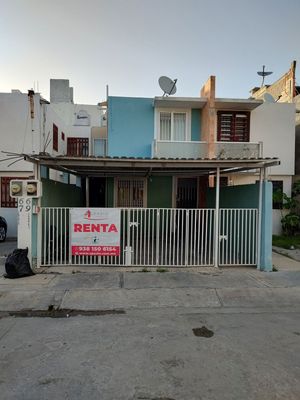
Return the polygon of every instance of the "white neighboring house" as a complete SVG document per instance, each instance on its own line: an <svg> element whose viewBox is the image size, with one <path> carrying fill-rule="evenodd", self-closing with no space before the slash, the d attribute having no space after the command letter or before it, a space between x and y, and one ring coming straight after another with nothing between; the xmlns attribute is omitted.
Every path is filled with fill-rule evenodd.
<svg viewBox="0 0 300 400"><path fill-rule="evenodd" d="M32 163L27 162L22 159L12 158L3 152L35 154L45 152L52 155L67 154L68 151L77 156L94 154L91 144L91 136L99 136L99 130L103 120L103 110L98 105L78 105L73 103L73 92L67 80L51 80L51 103L42 98L40 94L30 91L23 93L18 90L14 90L10 93L0 93L0 151L0 183L1 187L0 194L0 215L7 219L8 227L7 237L17 237L17 216L16 201L9 196L9 183L12 178L29 178L34 176ZM79 184L75 178L57 171L41 171L51 179L65 183ZM59 92L65 97L59 96ZM63 89L67 87L69 91Z"/></svg>
<svg viewBox="0 0 300 400"><path fill-rule="evenodd" d="M21 158L13 158L4 152L10 152L19 154L26 153L30 153L37 154L45 151L53 155L66 153L66 136L67 132L66 127L63 121L51 108L49 102L43 99L39 93L35 93L31 89L28 93L23 93L18 90L12 90L12 93L0 93L0 141L1 145L0 162L0 180L1 184L0 199L0 215L7 219L8 227L7 237L16 237L17 233L17 216L16 201L9 196L9 184L11 179L16 178L25 178L33 177L33 167L31 163L25 161ZM59 180L63 181L62 176Z"/></svg>
<svg viewBox="0 0 300 400"><path fill-rule="evenodd" d="M253 88L250 92L253 99L261 99L265 98L268 102L264 104L265 115L271 119L269 125L264 118L258 116L259 125L254 125L256 130L255 135L261 135L260 126L270 130L270 134L266 137L264 147L264 155L266 155L266 151L272 150L274 155L280 157L281 161L281 166L277 167L273 172L271 169L269 178L273 183L273 189L280 189L289 196L291 195L292 182L299 180L300 170L300 164L299 160L300 148L300 120L299 116L300 100L297 95L300 91L300 87L296 85L296 61L292 61L289 70L271 84ZM273 204L273 233L277 234L281 233L281 211L278 204ZM289 120L287 118L288 109L293 114ZM295 130L295 122L291 127L291 121L295 121L295 114L296 116L296 133Z"/></svg>
<svg viewBox="0 0 300 400"><path fill-rule="evenodd" d="M106 116L105 114L106 106L103 107L100 105L74 104L73 97L73 89L69 84L69 80L63 79L50 79L50 106L63 120L68 127L67 150L67 155L74 156L91 156L89 155L104 156L107 154L107 147ZM74 182L75 177L71 177L70 182Z"/></svg>
<svg viewBox="0 0 300 400"><path fill-rule="evenodd" d="M273 185L273 190L280 189L288 195L291 195L292 182L295 171L295 127L294 122L295 108L294 104L288 103L264 103L252 110L250 118L250 142L262 142L262 152L264 157L277 157L282 161L280 165L269 169L268 174L268 180L272 181ZM237 175L232 175L228 177L230 184L235 185L253 183L259 180L259 176L252 173L247 174L245 173ZM273 234L281 234L281 212L279 205L273 204Z"/></svg>

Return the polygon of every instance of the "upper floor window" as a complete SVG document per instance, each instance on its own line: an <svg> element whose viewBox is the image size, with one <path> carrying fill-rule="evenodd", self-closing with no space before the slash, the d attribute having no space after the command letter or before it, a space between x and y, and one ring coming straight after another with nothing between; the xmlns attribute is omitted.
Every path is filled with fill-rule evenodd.
<svg viewBox="0 0 300 400"><path fill-rule="evenodd" d="M250 112L240 112L222 111L218 111L218 120L217 137L218 141L237 142L249 142L250 124Z"/></svg>
<svg viewBox="0 0 300 400"><path fill-rule="evenodd" d="M82 138L70 137L68 138L67 139L67 155L70 156L87 157L89 154L89 139L87 138Z"/></svg>
<svg viewBox="0 0 300 400"><path fill-rule="evenodd" d="M97 138L95 139L94 140L94 156L98 157L102 157L106 156L106 154L107 140L104 138Z"/></svg>
<svg viewBox="0 0 300 400"><path fill-rule="evenodd" d="M158 127L158 140L175 141L185 141L190 140L190 114L187 110L183 111L179 110L173 111L166 110L158 112L158 119L157 123Z"/></svg>
<svg viewBox="0 0 300 400"><path fill-rule="evenodd" d="M58 128L54 123L53 126L53 150L58 151Z"/></svg>

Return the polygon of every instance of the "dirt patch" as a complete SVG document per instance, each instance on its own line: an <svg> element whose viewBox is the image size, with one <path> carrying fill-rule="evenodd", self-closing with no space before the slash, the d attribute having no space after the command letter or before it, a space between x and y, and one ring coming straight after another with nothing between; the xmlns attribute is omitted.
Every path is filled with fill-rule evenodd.
<svg viewBox="0 0 300 400"><path fill-rule="evenodd" d="M151 397L147 397L141 396L143 397L137 397L137 400L175 400L174 398L164 397L157 397L153 398Z"/></svg>
<svg viewBox="0 0 300 400"><path fill-rule="evenodd" d="M0 318L7 317L32 318L66 318L78 316L99 316L108 315L125 314L124 310L117 309L107 310L87 310L65 309L56 309L49 306L48 310L28 310L14 311L0 312Z"/></svg>
<svg viewBox="0 0 300 400"><path fill-rule="evenodd" d="M195 336L200 337L210 338L211 337L215 334L214 333L213 331L209 329L204 326L200 327L202 328L193 328L193 332Z"/></svg>

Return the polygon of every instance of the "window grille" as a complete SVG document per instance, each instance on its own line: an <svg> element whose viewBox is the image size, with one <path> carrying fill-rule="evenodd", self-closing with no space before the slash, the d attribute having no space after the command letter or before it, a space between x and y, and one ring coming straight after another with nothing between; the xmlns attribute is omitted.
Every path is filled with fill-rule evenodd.
<svg viewBox="0 0 300 400"><path fill-rule="evenodd" d="M250 122L250 112L228 112L218 111L218 141L237 142L249 142Z"/></svg>
<svg viewBox="0 0 300 400"><path fill-rule="evenodd" d="M10 194L10 181L13 180L18 180L27 179L29 178L21 177L1 177L1 207L8 208L16 208L17 206L17 199L11 197Z"/></svg>
<svg viewBox="0 0 300 400"><path fill-rule="evenodd" d="M67 140L67 155L69 156L82 157L87 157L89 154L89 139L87 138L79 138L69 137Z"/></svg>
<svg viewBox="0 0 300 400"><path fill-rule="evenodd" d="M53 126L53 150L58 151L58 128L54 123Z"/></svg>
<svg viewBox="0 0 300 400"><path fill-rule="evenodd" d="M140 179L139 180L135 179L121 179L117 181L117 207L144 207L144 199L145 189L144 180Z"/></svg>

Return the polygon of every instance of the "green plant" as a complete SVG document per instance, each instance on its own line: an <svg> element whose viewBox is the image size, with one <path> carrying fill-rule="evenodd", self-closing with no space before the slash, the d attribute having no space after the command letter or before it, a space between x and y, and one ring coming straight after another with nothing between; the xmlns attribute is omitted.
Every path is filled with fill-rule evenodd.
<svg viewBox="0 0 300 400"><path fill-rule="evenodd" d="M296 196L300 193L300 181L298 181L293 184L292 193L291 197L286 194L280 190L275 191L273 194L273 202L278 203L282 205L281 210L281 220L282 230L285 235L289 235L294 236L298 232L300 228L300 224L299 207L299 202ZM287 210L290 212L285 215L282 210Z"/></svg>
<svg viewBox="0 0 300 400"><path fill-rule="evenodd" d="M165 268L157 268L156 271L162 273L167 272L167 269Z"/></svg>
<svg viewBox="0 0 300 400"><path fill-rule="evenodd" d="M281 220L282 227L284 234L294 236L299 229L300 225L300 219L299 215L292 213L288 213L290 214L285 215Z"/></svg>
<svg viewBox="0 0 300 400"><path fill-rule="evenodd" d="M299 195L300 193L300 181L295 181L297 182L294 182L292 190L292 195L295 196Z"/></svg>
<svg viewBox="0 0 300 400"><path fill-rule="evenodd" d="M274 246L281 247L281 248L290 249L291 247L292 246L296 248L300 248L300 235L291 236L281 235L273 235L272 241Z"/></svg>

